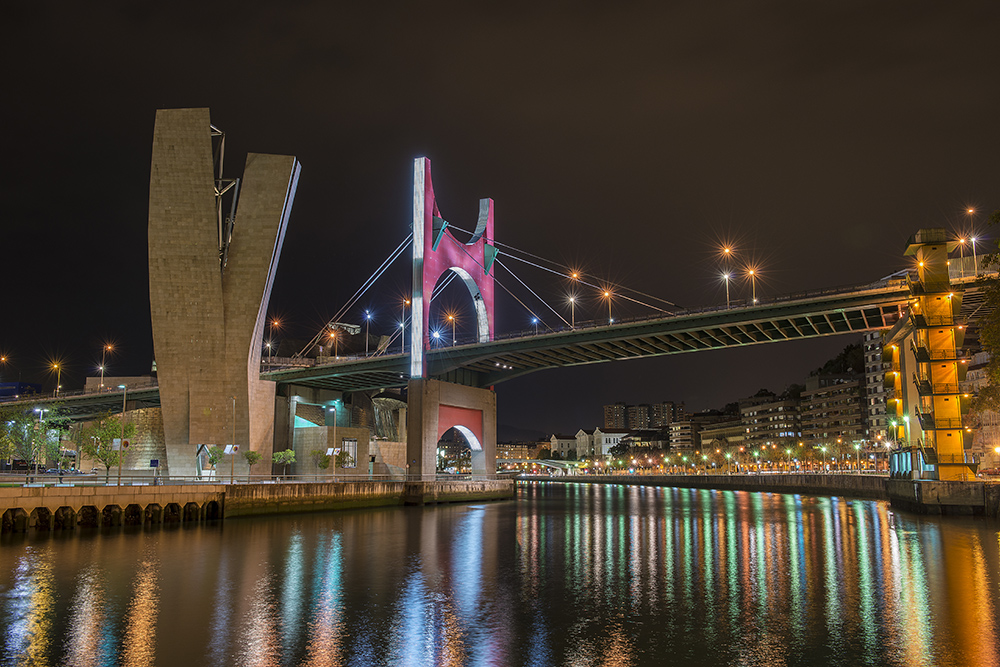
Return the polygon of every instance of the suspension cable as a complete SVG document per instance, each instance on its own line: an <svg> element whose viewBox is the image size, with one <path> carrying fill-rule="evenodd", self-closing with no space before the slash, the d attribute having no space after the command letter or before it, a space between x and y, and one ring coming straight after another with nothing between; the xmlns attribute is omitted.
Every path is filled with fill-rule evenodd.
<svg viewBox="0 0 1000 667"><path fill-rule="evenodd" d="M337 322L367 291L384 273L403 252L412 239L412 231L404 240L382 263L337 313L329 322ZM297 354L292 358L301 358L314 346L318 343L326 331L326 324L323 329L315 335L311 341Z"/></svg>
<svg viewBox="0 0 1000 667"><path fill-rule="evenodd" d="M571 326L569 322L549 304L543 299L522 280L511 270L498 259L497 258L496 263L505 269L523 286L537 299L551 311L567 326Z"/></svg>

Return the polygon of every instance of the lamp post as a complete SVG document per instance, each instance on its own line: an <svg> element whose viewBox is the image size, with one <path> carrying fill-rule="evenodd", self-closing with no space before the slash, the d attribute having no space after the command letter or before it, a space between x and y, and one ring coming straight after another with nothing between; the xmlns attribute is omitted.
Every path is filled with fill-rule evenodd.
<svg viewBox="0 0 1000 667"><path fill-rule="evenodd" d="M966 240L965 238L959 238L960 256L960 267L961 277L965 278L964 267L964 251Z"/></svg>
<svg viewBox="0 0 1000 667"><path fill-rule="evenodd" d="M31 447L32 462L35 468L35 477L38 473L37 448L36 446L38 438L32 438L32 449ZM43 418L45 412L49 411L48 409L36 408L35 411L39 413L39 424L37 428L41 432L40 436L44 438L44 423ZM26 473L26 483L29 483L28 475ZM30 466L29 464L28 472L30 473ZM31 481L34 481L33 477Z"/></svg>
<svg viewBox="0 0 1000 667"><path fill-rule="evenodd" d="M230 483L234 484L234 479L235 457L237 449L236 442L236 396L231 396L232 404L232 446L230 447L231 465L231 478Z"/></svg>
<svg viewBox="0 0 1000 667"><path fill-rule="evenodd" d="M823 469L824 475L826 472L826 468L827 466L826 461L826 457L827 447L825 446L821 446L821 450L823 454Z"/></svg>
<svg viewBox="0 0 1000 667"><path fill-rule="evenodd" d="M970 239L972 247L974 260L974 275L978 277L978 263L976 249L976 244L977 238L974 236Z"/></svg>
<svg viewBox="0 0 1000 667"><path fill-rule="evenodd" d="M369 354L369 327L371 319L371 314L367 309L365 312L366 327L365 328L365 344L366 342L365 352L366 358Z"/></svg>
<svg viewBox="0 0 1000 667"><path fill-rule="evenodd" d="M730 307L730 274L727 272L722 275L725 283L726 293L726 306L728 310Z"/></svg>
<svg viewBox="0 0 1000 667"><path fill-rule="evenodd" d="M125 425L125 415L127 403L127 386L123 384L117 387L123 390L123 401L122 414L120 422L120 434L118 460L118 478L117 485L121 486L121 475L122 463L125 453L124 427Z"/></svg>
<svg viewBox="0 0 1000 667"><path fill-rule="evenodd" d="M454 315L450 313L447 316L448 321L451 323L452 333L452 346L456 345L456 319Z"/></svg>
<svg viewBox="0 0 1000 667"><path fill-rule="evenodd" d="M613 324L612 307L612 294L609 290L605 290L603 293L604 298L607 300L608 304L609 320L609 324Z"/></svg>
<svg viewBox="0 0 1000 667"><path fill-rule="evenodd" d="M534 326L534 334L537 335L538 331L538 320L537 316L532 318L532 323Z"/></svg>
<svg viewBox="0 0 1000 667"><path fill-rule="evenodd" d="M401 354L405 354L405 322L401 321L399 324L401 333L401 351L400 349Z"/></svg>
<svg viewBox="0 0 1000 667"><path fill-rule="evenodd" d="M748 269L748 274L751 280L752 288L752 303L756 305L757 301L755 286L756 271L752 268Z"/></svg>
<svg viewBox="0 0 1000 667"><path fill-rule="evenodd" d="M574 295L569 297L569 302L571 306L571 328L575 330L575 299Z"/></svg>
<svg viewBox="0 0 1000 667"><path fill-rule="evenodd" d="M105 344L102 348L102 358L100 370L101 371L99 391L103 392L104 388L104 383L106 355L107 352L113 351L113 346L109 344Z"/></svg>
<svg viewBox="0 0 1000 667"><path fill-rule="evenodd" d="M58 397L59 393L59 390L61 386L61 364L57 362L52 364L52 368L57 371L57 385L55 391L55 397Z"/></svg>

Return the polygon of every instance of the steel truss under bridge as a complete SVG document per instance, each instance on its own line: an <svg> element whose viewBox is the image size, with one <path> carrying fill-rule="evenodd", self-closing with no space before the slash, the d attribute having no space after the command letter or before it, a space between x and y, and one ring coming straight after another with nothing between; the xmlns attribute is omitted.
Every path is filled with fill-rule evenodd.
<svg viewBox="0 0 1000 667"><path fill-rule="evenodd" d="M427 356L430 377L472 386L487 387L532 372L545 369L819 337L889 328L900 318L911 294L906 280L891 280L849 288L833 289L783 297L750 307L716 308L587 328L578 328L429 350ZM405 386L409 379L409 356L399 355L351 359L319 366L264 373L262 378L285 384L349 391Z"/></svg>

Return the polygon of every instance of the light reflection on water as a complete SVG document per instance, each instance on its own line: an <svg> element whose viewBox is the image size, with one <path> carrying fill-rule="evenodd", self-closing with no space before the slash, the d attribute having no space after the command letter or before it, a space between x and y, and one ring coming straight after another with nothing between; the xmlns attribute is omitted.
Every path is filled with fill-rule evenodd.
<svg viewBox="0 0 1000 667"><path fill-rule="evenodd" d="M5 536L0 544L0 665L599 665L678 664L701 665L999 665L1000 524L964 518L935 519L894 512L883 503L822 497L641 487L533 484L521 487L519 502L378 510L232 521L212 526L121 532L82 531L72 534Z"/></svg>

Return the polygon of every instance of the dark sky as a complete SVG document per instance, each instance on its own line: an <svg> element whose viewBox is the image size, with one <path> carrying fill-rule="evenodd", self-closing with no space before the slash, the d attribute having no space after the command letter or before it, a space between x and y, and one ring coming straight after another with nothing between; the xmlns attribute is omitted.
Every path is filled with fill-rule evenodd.
<svg viewBox="0 0 1000 667"><path fill-rule="evenodd" d="M586 275L692 306L724 303L717 246L732 241L738 260L759 264L761 296L872 280L905 266L902 250L908 235L927 225L990 234L984 218L998 207L999 5L994 2L762 2L506 3L226 3L23 3L5 9L0 44L4 65L2 209L4 297L0 349L11 358L1 378L56 383L46 370L55 357L64 362L63 387L77 389L96 368L105 339L118 345L109 373L147 373L152 355L146 267L148 177L154 113L160 107L209 106L214 124L227 132L227 176L239 175L247 151L295 154L304 166L269 309L283 318L286 337L307 337L332 315L408 232L413 157L429 156L442 215L465 229L472 225L480 196L496 199L496 240L583 270ZM537 373L498 387L500 423L550 432L597 426L606 402L686 401L690 409L717 407L767 386L780 391L853 341L839 338ZM409 284L403 261L362 304L377 313L374 327L392 328L397 298ZM526 328L529 315L504 296L498 304L499 331ZM507 264L549 298L563 300L566 283ZM603 306L592 299L577 310L579 320L601 315ZM455 290L441 301L470 312ZM516 282L501 268L499 281Z"/></svg>

